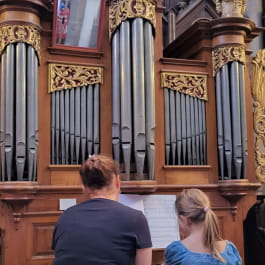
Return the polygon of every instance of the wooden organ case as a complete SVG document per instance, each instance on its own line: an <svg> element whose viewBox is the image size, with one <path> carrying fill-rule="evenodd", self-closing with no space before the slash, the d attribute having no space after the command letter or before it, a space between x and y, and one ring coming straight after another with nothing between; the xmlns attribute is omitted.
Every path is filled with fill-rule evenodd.
<svg viewBox="0 0 265 265"><path fill-rule="evenodd" d="M200 0L196 1L144 0L73 0L0 0L1 109L0 140L1 155L0 210L0 231L1 265L43 265L52 264L53 256L51 241L54 225L61 213L59 205L61 199L73 198L78 202L84 201L78 171L80 165L89 154L98 153L110 155L121 164L122 194L149 194L176 195L185 188L197 187L203 190L210 196L213 208L219 217L224 238L232 240L244 258L243 222L249 208L256 202L256 190L260 185L255 172L254 120L252 106L250 73L251 55L247 45L262 31L252 21L243 16L245 4L234 3L232 10L225 8L223 1ZM163 264L163 249L153 249L153 264ZM260 173L259 180L264 181L264 175Z"/></svg>

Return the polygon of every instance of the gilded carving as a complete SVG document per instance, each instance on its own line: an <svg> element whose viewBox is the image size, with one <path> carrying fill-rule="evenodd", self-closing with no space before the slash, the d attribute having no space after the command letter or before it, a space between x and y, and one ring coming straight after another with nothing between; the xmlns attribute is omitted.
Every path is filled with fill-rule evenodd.
<svg viewBox="0 0 265 265"><path fill-rule="evenodd" d="M212 51L213 69L213 76L215 76L218 71L219 71L221 67L229 62L235 61L239 61L245 64L246 60L245 49L243 46L232 46L234 47L229 46L227 47L225 47L217 48Z"/></svg>
<svg viewBox="0 0 265 265"><path fill-rule="evenodd" d="M100 67L92 67L75 65L53 64L49 64L49 93L65 89L71 89L76 87L99 83L103 84L103 69Z"/></svg>
<svg viewBox="0 0 265 265"><path fill-rule="evenodd" d="M40 57L40 33L38 29L32 26L26 25L4 25L0 26L0 53L1 55L6 46L12 43L21 42L26 43L32 46L35 50L38 56L39 59Z"/></svg>
<svg viewBox="0 0 265 265"><path fill-rule="evenodd" d="M216 0L216 9L219 14L221 14L222 17L243 17L244 14L246 9L246 0Z"/></svg>
<svg viewBox="0 0 265 265"><path fill-rule="evenodd" d="M257 165L256 172L256 177L261 183L265 184L265 50L260 50L257 54L253 61L254 66L253 70L252 85L252 94L254 101L254 127L256 134L256 139L255 148Z"/></svg>
<svg viewBox="0 0 265 265"><path fill-rule="evenodd" d="M149 20L152 24L155 29L156 23L155 4L155 0L113 0L111 3L109 11L109 31L110 37L121 23L129 18L141 17L142 18Z"/></svg>
<svg viewBox="0 0 265 265"><path fill-rule="evenodd" d="M200 99L207 100L207 76L205 75L190 74L178 73L174 73L165 72L161 73L161 87L179 91L180 92Z"/></svg>

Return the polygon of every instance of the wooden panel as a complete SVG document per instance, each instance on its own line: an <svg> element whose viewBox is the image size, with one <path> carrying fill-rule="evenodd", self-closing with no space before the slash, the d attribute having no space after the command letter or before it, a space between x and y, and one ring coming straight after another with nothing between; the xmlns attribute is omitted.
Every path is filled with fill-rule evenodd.
<svg viewBox="0 0 265 265"><path fill-rule="evenodd" d="M32 237L33 243L33 250L32 254L33 258L35 256L52 255L53 254L53 250L52 252L51 247L52 237L54 229L54 224L52 223L48 223L44 224L33 224L33 239Z"/></svg>
<svg viewBox="0 0 265 265"><path fill-rule="evenodd" d="M205 184L209 183L209 179L211 168L210 166L164 166L165 174L165 180L166 178L165 184L195 184L193 183L200 184Z"/></svg>
<svg viewBox="0 0 265 265"><path fill-rule="evenodd" d="M52 170L51 173L51 184L54 185L81 185L81 181L80 177L79 172L78 170L74 171L65 169L66 170Z"/></svg>

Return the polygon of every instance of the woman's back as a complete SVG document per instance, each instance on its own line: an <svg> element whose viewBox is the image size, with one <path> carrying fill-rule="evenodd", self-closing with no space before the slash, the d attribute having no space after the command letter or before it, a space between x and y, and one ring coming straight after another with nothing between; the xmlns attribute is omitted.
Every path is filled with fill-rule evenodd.
<svg viewBox="0 0 265 265"><path fill-rule="evenodd" d="M233 243L229 241L225 241L226 245L224 249L220 254L224 258L226 262L224 263L214 257L209 253L205 253L195 252L190 250L180 241L175 241L168 246L165 251L165 265L210 265L208 264L215 265L240 265L242 262L238 252L236 248Z"/></svg>
<svg viewBox="0 0 265 265"><path fill-rule="evenodd" d="M176 210L178 217L181 238L184 240L180 241L176 241L172 243L166 248L165 255L165 265L219 265L223 264L230 265L238 265L242 264L238 251L231 241L223 241L221 234L218 218L211 208L210 201L207 195L202 191L198 189L189 189L187 190L183 190L177 197L175 204Z"/></svg>

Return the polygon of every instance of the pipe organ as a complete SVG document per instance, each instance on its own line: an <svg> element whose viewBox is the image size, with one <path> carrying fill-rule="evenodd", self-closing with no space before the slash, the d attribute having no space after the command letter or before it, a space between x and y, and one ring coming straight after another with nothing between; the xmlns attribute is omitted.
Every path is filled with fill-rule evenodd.
<svg viewBox="0 0 265 265"><path fill-rule="evenodd" d="M100 148L99 131L100 111L99 107L100 87L103 79L102 72L102 68L82 67L71 65L49 64L50 85L49 90L51 94L51 164L69 164L81 164L90 155L99 153Z"/></svg>
<svg viewBox="0 0 265 265"><path fill-rule="evenodd" d="M230 47L225 49L233 55L230 57L231 62L226 63L223 65L219 65L219 70L216 74L216 91L218 131L218 151L219 157L220 175L222 179L226 178L230 179L234 178L238 179L246 177L247 146L246 129L245 97L244 62L237 61L236 56L232 56L239 50L239 54L241 54L243 58L239 58L244 60L244 49L236 47ZM221 52L217 52L218 56Z"/></svg>
<svg viewBox="0 0 265 265"><path fill-rule="evenodd" d="M69 199L78 203L84 200L79 173L80 164L90 155L99 153L111 156L119 163L121 170L121 192L125 194L148 195L176 195L184 189L194 187L202 189L209 195L215 212L220 220L223 236L235 243L244 260L244 234L243 223L248 211L256 201L256 189L264 182L263 157L263 96L262 91L263 59L261 51L254 60L248 45L262 30L250 19L244 17L245 1L237 1L235 5L213 0L182 1L158 0L0 0L0 216L0 265L37 265L52 264L53 253L50 247L54 225L62 212L62 203ZM163 248L153 248L153 265L163 264ZM254 81L252 75L251 61L254 62ZM254 114L252 103L252 94L254 99Z"/></svg>
<svg viewBox="0 0 265 265"><path fill-rule="evenodd" d="M184 74L172 73L162 73L162 86L164 87L165 121L165 139L166 161L166 165L206 165L207 150L206 149L206 131L205 100L207 100L207 76L196 76Z"/></svg>
<svg viewBox="0 0 265 265"><path fill-rule="evenodd" d="M124 8L120 8L120 1L112 1L110 8L110 17L118 17L122 11L128 12L120 20L120 24L115 23L111 24L110 29L112 36L112 61L113 87L112 96L113 110L112 141L115 161L123 161L125 170L126 180L130 180L131 164L134 160L136 171L136 179L140 180L144 178L143 174L147 171L148 179L154 179L155 139L155 113L154 109L155 105L154 76L154 38L153 34L154 16L154 3L146 1L145 4L136 3L135 10L131 6L131 1L123 1L125 5Z"/></svg>
<svg viewBox="0 0 265 265"><path fill-rule="evenodd" d="M1 117L1 177L2 181L35 181L37 176L38 133L38 54L30 38L39 40L39 33L35 28L28 26L12 25L1 27L2 39L4 45L4 39L10 38L2 50L1 59ZM18 36L26 36L25 40L21 41Z"/></svg>

